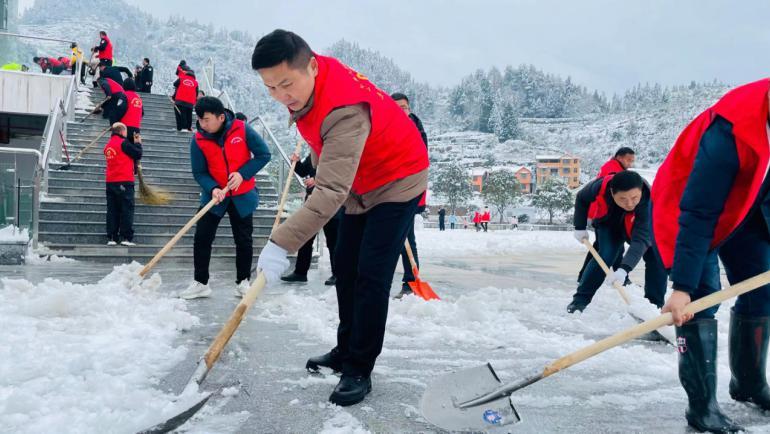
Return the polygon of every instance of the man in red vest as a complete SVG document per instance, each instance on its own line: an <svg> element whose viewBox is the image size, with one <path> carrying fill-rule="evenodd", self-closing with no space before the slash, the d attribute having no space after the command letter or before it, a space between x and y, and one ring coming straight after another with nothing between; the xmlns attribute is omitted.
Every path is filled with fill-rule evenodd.
<svg viewBox="0 0 770 434"><path fill-rule="evenodd" d="M110 78L99 78L98 83L105 95L106 99L102 104L103 117L108 119L111 125L121 120L126 112L127 108L127 98L124 90L122 86Z"/></svg>
<svg viewBox="0 0 770 434"><path fill-rule="evenodd" d="M172 98L175 102L175 112L177 127L178 131L184 130L191 131L192 121L192 111L197 101L198 87L198 83L192 70L178 70L178 78L173 84L175 90Z"/></svg>
<svg viewBox="0 0 770 434"><path fill-rule="evenodd" d="M491 215L488 206L484 206L484 211L481 215L480 222L484 232L488 232L488 225L491 220Z"/></svg>
<svg viewBox="0 0 770 434"><path fill-rule="evenodd" d="M481 230L482 223L482 217L481 213L477 210L478 211L474 211L473 218L473 222L477 233Z"/></svg>
<svg viewBox="0 0 770 434"><path fill-rule="evenodd" d="M416 209L427 187L429 161L426 148L415 125L390 96L371 83L366 77L334 59L315 54L301 37L289 31L275 30L257 42L252 58L252 67L257 70L272 97L287 107L294 123L318 160L314 192L302 207L273 232L270 240L260 255L257 266L265 275L270 286L278 281L282 272L288 267L287 254L295 251L331 219L340 206L344 206L335 260L338 274L336 284L340 323L338 327L337 346L329 353L309 359L306 367L312 371L324 366L343 373L330 398L331 402L344 406L359 403L371 390L371 372L382 348L393 274Z"/></svg>
<svg viewBox="0 0 770 434"><path fill-rule="evenodd" d="M682 132L657 174L652 190L652 216L654 240L665 266L669 268L674 290L662 310L671 312L676 325L679 348L679 377L688 396L689 405L685 413L688 423L698 429L719 432L735 431L742 428L722 413L716 399L717 322L714 318L718 306L693 315L681 312L687 304L721 289L719 263L724 265L727 279L732 285L766 271L770 265L770 180L767 175L770 153L768 138L768 95L770 80L764 79L734 89L692 121ZM770 321L770 284L738 297L731 312L729 334L730 396L737 401L754 403L763 410L770 410L770 392L765 375Z"/></svg>
<svg viewBox="0 0 770 434"><path fill-rule="evenodd" d="M625 170L632 168L635 161L635 154L634 150L628 147L621 147L616 152L613 158L609 160L601 167L597 177L604 177Z"/></svg>
<svg viewBox="0 0 770 434"><path fill-rule="evenodd" d="M127 138L127 129L124 124L117 122L112 125L112 134L103 151L106 159L106 192L107 206L106 221L108 241L106 245L115 246L119 240L121 245L128 246L136 246L133 242L134 192L134 169L136 162L142 157L141 138L138 134L131 143Z"/></svg>
<svg viewBox="0 0 770 434"><path fill-rule="evenodd" d="M592 256L581 277L573 300L567 307L567 312L583 311L590 302L603 281L612 286L617 280L621 285L642 258L645 263L645 297L659 308L663 305L666 288L667 277L660 260L651 248L649 201L649 188L638 173L630 171L621 172L591 181L576 196L574 216L575 238L582 244L584 239L588 239L587 224L589 217L595 230L597 251L606 264L614 264L620 256L620 265L614 273L608 278ZM631 246L624 255L623 248L626 241Z"/></svg>
<svg viewBox="0 0 770 434"><path fill-rule="evenodd" d="M248 290L253 258L253 214L259 202L259 193L255 186L255 175L270 161L270 152L265 142L254 129L234 117L231 111L225 109L221 101L213 97L199 98L195 108L198 119L197 133L192 138L190 148L192 174L201 188L201 207L214 199L218 203L197 222L194 240L194 281L178 296L185 299L208 297L212 292L209 286L209 265L212 247L218 226L224 214L228 215L236 247L236 263L235 296L241 296ZM229 187L230 191L224 192L225 187Z"/></svg>
<svg viewBox="0 0 770 434"><path fill-rule="evenodd" d="M92 48L92 51L97 52L99 60L99 65L112 66L113 62L113 45L105 31L99 31L100 41L99 45Z"/></svg>

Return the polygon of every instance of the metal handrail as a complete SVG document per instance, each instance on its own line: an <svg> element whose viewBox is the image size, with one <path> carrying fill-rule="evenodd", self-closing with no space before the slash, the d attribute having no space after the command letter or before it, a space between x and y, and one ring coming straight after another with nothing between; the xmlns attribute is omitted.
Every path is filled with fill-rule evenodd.
<svg viewBox="0 0 770 434"><path fill-rule="evenodd" d="M42 153L35 149L8 147L0 147L0 153L22 154L31 155L36 157L36 168L33 179L32 217L33 248L37 248L39 221L39 199L41 183L41 179L44 174L40 168L40 162L42 158ZM20 222L16 221L16 225L19 226ZM17 202L16 207L20 206Z"/></svg>
<svg viewBox="0 0 770 434"><path fill-rule="evenodd" d="M25 35L16 33L6 32L0 32L0 36L9 36L21 38L26 38L30 39L43 40L58 42L69 43L75 43L78 41L71 40L67 40L55 38L42 37L38 36Z"/></svg>
<svg viewBox="0 0 770 434"><path fill-rule="evenodd" d="M248 123L251 124L257 121L261 124L264 129L268 134L270 138L274 143L287 167L291 168L291 161L282 148L279 142L273 133L267 125L264 120L261 116L257 115L257 116L252 118ZM303 179L294 172L295 177L300 184L304 189L305 185Z"/></svg>

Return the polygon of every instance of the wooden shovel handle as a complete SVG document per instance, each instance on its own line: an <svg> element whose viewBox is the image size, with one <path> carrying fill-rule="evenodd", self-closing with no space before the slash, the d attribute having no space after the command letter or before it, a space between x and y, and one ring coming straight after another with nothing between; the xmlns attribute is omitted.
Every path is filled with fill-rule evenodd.
<svg viewBox="0 0 770 434"><path fill-rule="evenodd" d="M106 129L101 132L98 136L89 143L78 153L76 157L69 162L69 164L75 162L80 159L83 154L89 149L102 137L111 129L111 127L107 127Z"/></svg>
<svg viewBox="0 0 770 434"><path fill-rule="evenodd" d="M281 197L276 216L271 232L272 233L280 225L280 221L291 184L291 180L294 175L294 171L297 163L297 161L292 161L287 177ZM294 153L297 154L301 151L302 141L298 139L295 149Z"/></svg>
<svg viewBox="0 0 770 434"><path fill-rule="evenodd" d="M663 326L672 324L672 313L666 313L620 332L561 358L546 366L543 372L543 378L551 375L595 355L635 338L651 332ZM694 314L709 308L729 299L751 291L770 282L770 270L723 290L712 293L689 304L684 308L684 313Z"/></svg>
<svg viewBox="0 0 770 434"><path fill-rule="evenodd" d="M204 359L207 369L210 370L214 364L219 358L224 348L237 329L248 310L261 293L267 283L264 275L261 271L239 303L204 355Z"/></svg>
<svg viewBox="0 0 770 434"><path fill-rule="evenodd" d="M151 259L140 272L139 274L142 278L150 271L165 254L172 249L182 236L188 232L194 224L208 212L211 208L217 204L215 198L212 198L209 202L194 215L177 233L172 239L168 241L164 247ZM229 192L229 187L225 187L222 191L225 193Z"/></svg>
<svg viewBox="0 0 770 434"><path fill-rule="evenodd" d="M405 249L411 265L415 279L419 279L419 270L413 255L413 253L408 239L406 239L404 243Z"/></svg>
<svg viewBox="0 0 770 434"><path fill-rule="evenodd" d="M588 239L583 239L583 243L589 250L595 260L603 270L607 276L611 276L612 272ZM613 282L613 286L618 292L621 297L628 306L630 303L628 296L625 290L621 284L616 281Z"/></svg>

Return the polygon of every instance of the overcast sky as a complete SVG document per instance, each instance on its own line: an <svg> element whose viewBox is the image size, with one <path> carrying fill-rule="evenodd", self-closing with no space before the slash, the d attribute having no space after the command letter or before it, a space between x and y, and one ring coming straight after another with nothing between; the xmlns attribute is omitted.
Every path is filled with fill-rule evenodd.
<svg viewBox="0 0 770 434"><path fill-rule="evenodd" d="M476 69L530 63L548 72L572 77L575 82L610 93L624 90L640 82L660 82L667 85L717 79L730 83L742 83L770 75L770 0L717 1L713 0L514 0L505 1L411 0L364 1L330 0L215 1L206 0L126 0L155 16L164 17L173 14L220 26L248 31L258 37L278 27L293 30L305 38L314 49L321 49L342 38L379 51L389 57L419 80L451 86Z"/></svg>

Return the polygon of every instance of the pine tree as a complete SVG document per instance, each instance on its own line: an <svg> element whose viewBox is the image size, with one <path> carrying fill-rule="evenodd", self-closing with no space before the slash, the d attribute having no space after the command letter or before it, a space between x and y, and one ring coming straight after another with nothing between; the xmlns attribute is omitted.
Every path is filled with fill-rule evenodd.
<svg viewBox="0 0 770 434"><path fill-rule="evenodd" d="M449 205L453 214L457 206L462 204L467 201L472 197L472 193L470 179L465 170L458 161L453 161L440 167L436 170L431 172L433 176L432 190L437 194L443 196Z"/></svg>
<svg viewBox="0 0 770 434"><path fill-rule="evenodd" d="M520 186L515 177L514 173L509 170L496 170L488 173L485 179L481 195L486 202L494 206L497 210L500 217L500 223L504 223L504 213L505 209L514 204L520 192Z"/></svg>
<svg viewBox="0 0 770 434"><path fill-rule="evenodd" d="M563 179L559 178L550 178L536 187L537 191L532 197L532 205L547 212L549 216L549 224L553 224L553 217L558 212L565 212L571 209L574 205L574 198L572 193L568 188Z"/></svg>

